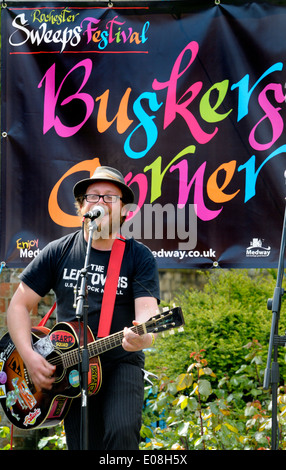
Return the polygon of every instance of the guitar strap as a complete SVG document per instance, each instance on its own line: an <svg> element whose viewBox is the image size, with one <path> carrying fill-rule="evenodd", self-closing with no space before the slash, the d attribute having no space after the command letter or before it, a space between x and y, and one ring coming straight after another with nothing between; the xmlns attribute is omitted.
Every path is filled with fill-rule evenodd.
<svg viewBox="0 0 286 470"><path fill-rule="evenodd" d="M42 319L39 323L38 326L44 326L51 315L55 309L56 307L56 301L54 304L44 317Z"/></svg>
<svg viewBox="0 0 286 470"><path fill-rule="evenodd" d="M107 273L102 302L99 324L98 333L97 337L100 338L105 337L109 335L112 319L118 283L119 275L125 248L125 238L120 235L117 235L112 247Z"/></svg>

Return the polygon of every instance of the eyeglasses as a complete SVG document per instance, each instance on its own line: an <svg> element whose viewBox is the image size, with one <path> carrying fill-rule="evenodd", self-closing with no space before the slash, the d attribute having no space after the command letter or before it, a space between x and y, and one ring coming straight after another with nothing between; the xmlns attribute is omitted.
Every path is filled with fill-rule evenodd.
<svg viewBox="0 0 286 470"><path fill-rule="evenodd" d="M108 194L104 195L91 194L87 194L83 196L86 201L90 203L97 203L102 198L105 203L115 203L118 199L122 200L122 198L118 195L112 195Z"/></svg>

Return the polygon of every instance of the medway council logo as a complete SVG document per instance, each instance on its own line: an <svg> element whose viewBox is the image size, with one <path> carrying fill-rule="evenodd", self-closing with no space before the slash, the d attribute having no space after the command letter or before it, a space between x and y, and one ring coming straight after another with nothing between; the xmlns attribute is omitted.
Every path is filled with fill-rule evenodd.
<svg viewBox="0 0 286 470"><path fill-rule="evenodd" d="M263 246L263 239L255 238L253 238L248 248L246 248L246 257L267 257L270 255L271 251L271 247L269 245L267 248Z"/></svg>

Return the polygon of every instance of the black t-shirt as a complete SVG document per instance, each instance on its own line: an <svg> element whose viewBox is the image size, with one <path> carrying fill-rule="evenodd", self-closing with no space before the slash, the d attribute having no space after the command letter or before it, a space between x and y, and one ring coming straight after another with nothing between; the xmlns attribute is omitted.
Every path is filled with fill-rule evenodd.
<svg viewBox="0 0 286 470"><path fill-rule="evenodd" d="M63 237L48 244L26 268L19 278L39 295L43 297L51 290L55 291L57 306L57 322L74 321L76 312L74 307L75 299L75 288L80 286L80 273L83 267L86 254L86 244L81 230ZM126 326L132 326L132 322L135 318L134 299L145 296L156 297L159 301L159 280L156 262L150 250L143 244L131 238L127 240L121 267L110 334L120 331ZM92 249L90 255L87 278L88 323L96 339L103 294L109 259L111 252ZM100 355L102 363L124 359L130 361L142 359L142 353L128 353L120 346Z"/></svg>

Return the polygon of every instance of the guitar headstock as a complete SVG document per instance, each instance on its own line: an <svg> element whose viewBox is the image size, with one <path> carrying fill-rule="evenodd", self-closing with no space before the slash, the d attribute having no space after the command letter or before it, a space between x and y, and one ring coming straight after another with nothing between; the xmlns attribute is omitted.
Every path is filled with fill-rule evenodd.
<svg viewBox="0 0 286 470"><path fill-rule="evenodd" d="M157 333L182 326L185 324L182 311L180 307L175 307L167 311L164 311L161 313L150 318L145 324L146 329L148 333L151 332Z"/></svg>

